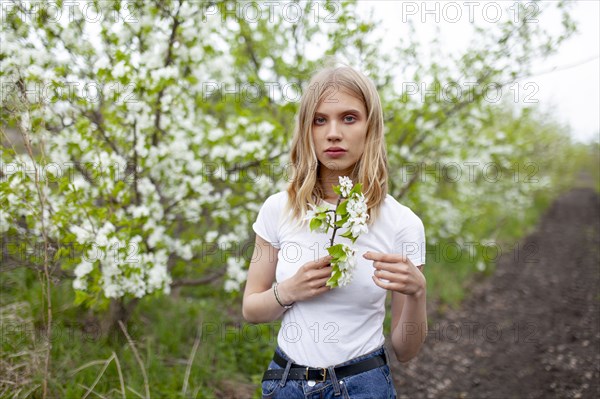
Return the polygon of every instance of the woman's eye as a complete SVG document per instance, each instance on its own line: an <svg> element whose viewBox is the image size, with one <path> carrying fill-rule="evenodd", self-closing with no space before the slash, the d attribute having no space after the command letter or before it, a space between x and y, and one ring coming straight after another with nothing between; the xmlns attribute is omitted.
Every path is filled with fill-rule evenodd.
<svg viewBox="0 0 600 399"><path fill-rule="evenodd" d="M344 121L347 122L355 122L356 120L356 118L355 117L351 115L348 115L344 117Z"/></svg>
<svg viewBox="0 0 600 399"><path fill-rule="evenodd" d="M317 117L316 119L315 117L314 123L318 125L320 125L324 123L325 121L325 119L321 117Z"/></svg>

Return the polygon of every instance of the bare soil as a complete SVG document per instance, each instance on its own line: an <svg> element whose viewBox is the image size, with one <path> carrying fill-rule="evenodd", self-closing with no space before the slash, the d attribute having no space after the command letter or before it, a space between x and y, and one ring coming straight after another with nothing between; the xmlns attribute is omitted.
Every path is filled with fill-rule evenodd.
<svg viewBox="0 0 600 399"><path fill-rule="evenodd" d="M468 298L458 310L451 310L441 316L433 316L436 309L428 309L434 319L423 348L416 358L404 364L391 360L398 398L600 398L600 311L600 196L592 189L576 188L560 196L545 213L535 231L520 242L515 252L502 254L498 260L496 271L490 278L472 287Z"/></svg>

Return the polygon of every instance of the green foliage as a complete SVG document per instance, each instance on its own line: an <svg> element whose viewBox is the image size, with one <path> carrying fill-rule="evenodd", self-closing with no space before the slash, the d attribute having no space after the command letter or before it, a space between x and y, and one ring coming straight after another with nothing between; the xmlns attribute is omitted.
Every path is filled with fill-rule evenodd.
<svg viewBox="0 0 600 399"><path fill-rule="evenodd" d="M221 382L237 378L249 391L270 360L280 323L253 325L240 321L238 316L232 316L229 309L241 307L239 300L209 299L162 296L148 299L137 307L127 325L127 329L141 358L147 374L152 397L215 397L215 392L222 390ZM102 374L103 363L114 351L118 359L126 387L144 393L143 377L132 348L120 330L108 332L103 330L102 319L90 312L81 315L79 307L73 305L73 291L68 284L56 284L53 294L55 320L50 340L43 331L44 303L38 294L41 287L33 272L25 268L3 273L3 300L18 303L31 304L27 313L20 312L22 319L30 318L33 324L14 323L7 316L2 319L3 334L1 362L18 352L24 351L32 356L49 340L52 344L53 374L51 391L54 397L82 397L90 385L100 376L95 392L107 394L111 397L120 397L119 375L114 360ZM30 382L40 382L41 376L35 367L34 361L41 361L38 354L36 358L20 357L32 363L23 365L31 370ZM196 339L199 342L192 363L186 396L181 395L184 379ZM8 309L4 301L0 309ZM127 390L127 397L134 394Z"/></svg>

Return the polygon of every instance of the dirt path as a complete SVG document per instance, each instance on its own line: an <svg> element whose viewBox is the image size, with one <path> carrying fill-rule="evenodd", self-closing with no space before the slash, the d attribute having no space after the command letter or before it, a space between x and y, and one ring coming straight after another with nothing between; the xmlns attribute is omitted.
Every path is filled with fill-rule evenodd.
<svg viewBox="0 0 600 399"><path fill-rule="evenodd" d="M399 398L600 398L600 321L600 198L593 190L582 188L570 191L557 199L543 217L535 232L521 241L518 253L503 254L499 259L496 274L475 288L460 310L449 312L429 326L430 331L421 353L407 364L393 363L396 387Z"/></svg>

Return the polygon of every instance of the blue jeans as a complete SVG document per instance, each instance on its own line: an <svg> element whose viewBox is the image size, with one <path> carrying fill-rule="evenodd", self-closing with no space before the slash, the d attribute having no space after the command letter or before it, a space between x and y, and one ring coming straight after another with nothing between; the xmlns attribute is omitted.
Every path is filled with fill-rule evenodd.
<svg viewBox="0 0 600 399"><path fill-rule="evenodd" d="M396 399L396 393L392 379L389 365L386 365L347 377L338 380L333 371L334 366L328 367L327 374L332 377L324 382L300 380L285 380L286 374L282 379L272 380L266 380L262 382L262 394L264 399L278 398L283 399L382 399ZM386 353L384 346L374 351L337 365L340 366L355 363L359 361ZM267 369L285 369L272 360ZM276 351L290 363L290 358L277 346Z"/></svg>

